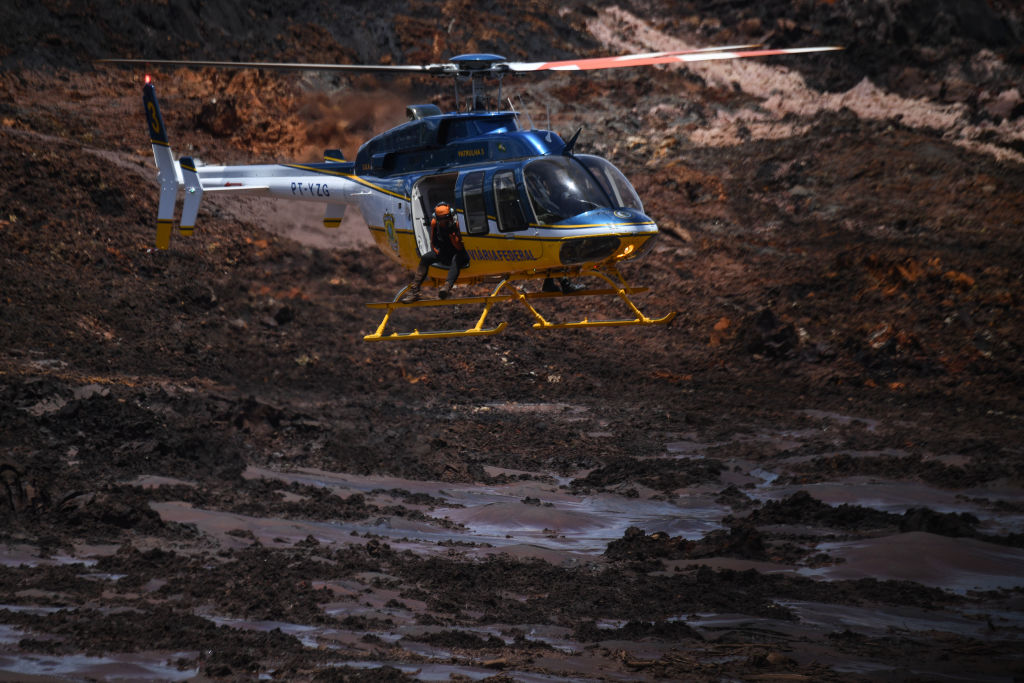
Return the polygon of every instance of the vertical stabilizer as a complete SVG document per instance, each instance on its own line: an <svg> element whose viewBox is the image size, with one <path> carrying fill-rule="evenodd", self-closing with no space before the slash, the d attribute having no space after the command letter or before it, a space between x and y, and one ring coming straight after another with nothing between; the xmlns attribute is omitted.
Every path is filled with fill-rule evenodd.
<svg viewBox="0 0 1024 683"><path fill-rule="evenodd" d="M152 83L146 82L143 91L144 106L160 185L160 193L157 224L156 246L161 249L168 249L173 225L178 182L178 177L168 140L168 136L155 94L155 89Z"/></svg>

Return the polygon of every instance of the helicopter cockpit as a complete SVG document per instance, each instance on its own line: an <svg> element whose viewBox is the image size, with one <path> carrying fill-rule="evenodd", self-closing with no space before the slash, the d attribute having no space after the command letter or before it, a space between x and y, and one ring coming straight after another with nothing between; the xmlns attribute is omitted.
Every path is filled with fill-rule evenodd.
<svg viewBox="0 0 1024 683"><path fill-rule="evenodd" d="M600 157L588 155L547 156L528 163L523 172L528 194L538 221L541 225L552 225L595 209L631 208L643 212L642 203L635 190L622 173L608 161Z"/></svg>

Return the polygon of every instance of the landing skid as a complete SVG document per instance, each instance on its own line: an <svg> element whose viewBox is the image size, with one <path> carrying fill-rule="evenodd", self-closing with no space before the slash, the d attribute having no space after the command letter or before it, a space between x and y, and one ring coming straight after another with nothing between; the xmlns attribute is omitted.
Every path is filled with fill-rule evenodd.
<svg viewBox="0 0 1024 683"><path fill-rule="evenodd" d="M512 284L508 278L501 281L489 295L431 300L404 303L400 300L409 287L400 291L392 302L382 302L366 304L370 308L386 310L383 319L375 332L363 338L367 341L382 341L484 336L498 334L507 327L506 321L488 329L483 326L494 304L511 301L519 301L527 308L536 321L532 326L537 329L556 329L667 324L677 315L672 312L660 318L650 318L643 314L633 302L628 295L647 291L647 287L635 288L628 287L618 270L614 266L583 271L582 275L591 275L601 278L609 284L610 288L580 290L566 293L558 292L525 292ZM485 306L475 326L467 329L420 332L417 328L410 332L384 334L394 312L399 309L444 306L481 305ZM560 323L547 321L532 304L532 300L568 298L582 296L618 296L635 316L631 318L592 321L585 318L580 321Z"/></svg>

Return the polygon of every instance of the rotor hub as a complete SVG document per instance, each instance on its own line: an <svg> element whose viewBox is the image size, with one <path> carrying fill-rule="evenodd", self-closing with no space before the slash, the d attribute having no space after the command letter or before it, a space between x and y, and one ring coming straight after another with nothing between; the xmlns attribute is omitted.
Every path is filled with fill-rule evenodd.
<svg viewBox="0 0 1024 683"><path fill-rule="evenodd" d="M454 65L456 75L466 77L490 75L501 75L507 73L510 69L506 58L497 54L479 53L471 53L456 56L450 59L450 64Z"/></svg>

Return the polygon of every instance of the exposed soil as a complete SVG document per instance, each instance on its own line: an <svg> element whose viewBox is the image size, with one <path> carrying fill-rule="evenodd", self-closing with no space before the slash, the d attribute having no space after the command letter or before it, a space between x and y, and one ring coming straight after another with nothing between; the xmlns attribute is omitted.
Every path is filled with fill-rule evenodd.
<svg viewBox="0 0 1024 683"><path fill-rule="evenodd" d="M1024 677L1024 366L1024 232L1024 16L1015 3L916 0L626 3L297 3L97 2L4 5L0 125L0 680L561 680L1013 680ZM535 60L749 42L844 45L844 52L730 63L507 79L535 121L567 137L583 126L577 150L607 156L629 176L664 233L655 249L625 270L648 314L680 313L669 327L537 332L517 308L494 310L511 324L500 337L404 344L365 344L379 319L364 303L391 298L408 276L377 251L356 219L327 234L315 210L230 198L204 200L196 236L152 249L158 190L140 102L141 71L93 65L105 56L411 63L477 51ZM401 77L154 69L174 152L220 164L316 159L329 146L351 155L364 139L402 121L408 102L451 102L444 85ZM421 320L442 329L453 315L424 309Z"/></svg>

